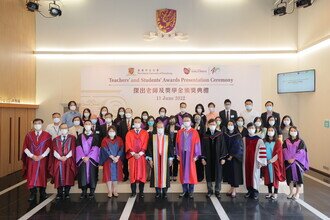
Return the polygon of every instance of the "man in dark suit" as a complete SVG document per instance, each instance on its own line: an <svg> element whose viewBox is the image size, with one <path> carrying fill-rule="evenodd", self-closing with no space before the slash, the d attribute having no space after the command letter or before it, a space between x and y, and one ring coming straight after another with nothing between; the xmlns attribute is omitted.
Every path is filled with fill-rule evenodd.
<svg viewBox="0 0 330 220"><path fill-rule="evenodd" d="M102 144L103 137L104 138L108 135L108 131L109 127L113 125L113 115L110 113L106 113L104 117L105 117L105 121L106 123L100 126L100 140Z"/></svg>
<svg viewBox="0 0 330 220"><path fill-rule="evenodd" d="M93 133L94 134L98 136L99 144L101 144L101 127L99 123L97 115L93 114L92 114L90 118L90 119L92 123L92 127L91 129Z"/></svg>
<svg viewBox="0 0 330 220"><path fill-rule="evenodd" d="M237 117L237 111L231 109L231 101L228 99L227 98L224 102L225 109L219 112L219 115L222 121L222 126L227 126L227 124L229 120L233 120L236 121Z"/></svg>
<svg viewBox="0 0 330 220"><path fill-rule="evenodd" d="M261 114L261 116L262 122L265 127L267 127L270 125L267 122L269 117L272 116L275 118L275 124L273 125L272 126L276 127L274 128L279 128L280 124L280 114L276 112L273 111L273 107L274 105L272 101L267 101L265 104L266 109L267 111Z"/></svg>
<svg viewBox="0 0 330 220"><path fill-rule="evenodd" d="M129 130L133 129L133 121L132 116L133 112L131 108L126 108L126 112L125 115L126 119L121 121L117 127L117 133L119 137L121 137L124 143L124 147L125 146L125 144L126 134L127 134ZM128 165L128 161L125 156L123 159L123 166L124 180L122 181L127 181L129 176ZM126 153L126 146L125 148L124 148Z"/></svg>

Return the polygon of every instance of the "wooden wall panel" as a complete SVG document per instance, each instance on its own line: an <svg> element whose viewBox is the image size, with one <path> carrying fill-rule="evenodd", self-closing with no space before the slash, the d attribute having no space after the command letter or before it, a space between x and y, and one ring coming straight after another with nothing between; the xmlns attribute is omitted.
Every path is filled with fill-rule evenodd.
<svg viewBox="0 0 330 220"><path fill-rule="evenodd" d="M36 99L36 66L35 57L33 54L35 47L36 35L35 37L36 29L35 14L27 11L25 6L26 0L1 0L0 3L0 77L0 97L8 99L12 98L16 98L20 99L22 103L35 103Z"/></svg>

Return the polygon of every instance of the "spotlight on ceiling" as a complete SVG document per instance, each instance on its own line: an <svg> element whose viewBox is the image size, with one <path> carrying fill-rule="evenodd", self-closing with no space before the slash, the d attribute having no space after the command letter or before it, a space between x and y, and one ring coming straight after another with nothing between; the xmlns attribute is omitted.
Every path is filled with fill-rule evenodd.
<svg viewBox="0 0 330 220"><path fill-rule="evenodd" d="M38 1L34 0L28 0L26 4L27 10L32 12L40 10L39 9L39 5Z"/></svg>
<svg viewBox="0 0 330 220"><path fill-rule="evenodd" d="M304 8L308 7L312 5L312 0L297 0L296 3L296 7L298 8L303 7Z"/></svg>
<svg viewBox="0 0 330 220"><path fill-rule="evenodd" d="M59 16L63 15L62 14L62 10L61 10L59 5L54 1L53 3L49 3L49 11L50 15L54 17Z"/></svg>
<svg viewBox="0 0 330 220"><path fill-rule="evenodd" d="M288 13L286 11L287 5L287 3L285 2L282 1L284 0L281 0L279 4L277 4L277 5L273 12L275 16L282 16Z"/></svg>

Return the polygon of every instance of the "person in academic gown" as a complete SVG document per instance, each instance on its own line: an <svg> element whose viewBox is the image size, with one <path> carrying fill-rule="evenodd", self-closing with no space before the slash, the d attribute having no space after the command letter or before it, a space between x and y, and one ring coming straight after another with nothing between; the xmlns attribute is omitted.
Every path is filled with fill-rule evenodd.
<svg viewBox="0 0 330 220"><path fill-rule="evenodd" d="M70 198L70 194L69 196L71 186L74 186L77 171L75 162L76 144L76 138L72 135L68 134L68 128L67 124L62 123L59 128L60 130L60 135L55 138L52 143L52 149L50 155L50 173L52 178L52 182L54 182L54 186L57 190L57 195L55 199Z"/></svg>
<svg viewBox="0 0 330 220"><path fill-rule="evenodd" d="M123 181L123 174L122 169L123 165L122 161L124 156L124 147L122 139L116 134L116 127L112 125L108 129L108 135L102 140L100 152L100 163L103 167L103 182L107 183L108 191L108 197L110 198L113 196L118 197L118 193L117 188L118 181Z"/></svg>
<svg viewBox="0 0 330 220"><path fill-rule="evenodd" d="M169 118L170 117L166 116L167 110L165 107L160 107L158 113L159 111L159 115L156 119L156 123L160 122L159 121L163 122L165 128L166 128L169 122Z"/></svg>
<svg viewBox="0 0 330 220"><path fill-rule="evenodd" d="M203 119L202 118L200 114L196 114L192 117L194 117L194 124L193 126L196 131L197 129L198 135L199 133L200 140L203 140L203 137L206 131L206 126L204 121L202 121L207 119L204 114L203 116L206 118ZM202 163L202 161L200 157L196 162L196 166L197 176L198 182L199 182L203 181L204 177L204 166Z"/></svg>
<svg viewBox="0 0 330 220"><path fill-rule="evenodd" d="M286 181L290 188L290 193L287 199L299 199L300 188L303 183L303 173L309 170L309 163L307 151L307 148L304 141L300 138L298 129L293 125L289 130L289 138L284 141L283 146L283 151L284 161L286 172ZM296 191L294 194L294 187L296 187Z"/></svg>
<svg viewBox="0 0 330 220"><path fill-rule="evenodd" d="M227 127L226 131L224 135L227 148L228 156L227 155L225 166L226 180L223 180L230 184L231 188L227 194L227 196L231 196L232 198L236 198L236 190L239 186L243 184L243 156L244 152L243 149L244 145L243 143L243 139L236 125L234 120L229 120L227 123Z"/></svg>
<svg viewBox="0 0 330 220"><path fill-rule="evenodd" d="M183 119L183 124L184 128L178 131L176 139L176 151L177 157L180 162L180 181L182 185L183 189L183 193L178 197L186 197L193 198L194 186L197 182L197 177L196 166L195 162L198 160L201 155L201 144L199 136L197 131L190 126L192 125L190 116L185 116Z"/></svg>
<svg viewBox="0 0 330 220"><path fill-rule="evenodd" d="M220 197L221 184L222 178L222 166L224 165L227 154L227 150L223 134L222 132L216 130L216 123L214 119L210 119L208 122L208 129L203 137L202 144L202 162L205 167L207 186L208 192L206 197L211 197L213 193L213 189L212 182L215 182L215 193L216 197Z"/></svg>
<svg viewBox="0 0 330 220"><path fill-rule="evenodd" d="M183 118L187 116L191 118L192 121L192 116L191 114L187 112L187 104L185 102L181 102L180 105L180 111L177 115L176 113L176 120L177 124L176 125L181 128L185 127L183 125Z"/></svg>
<svg viewBox="0 0 330 220"><path fill-rule="evenodd" d="M262 171L264 179L264 184L268 186L268 190L269 194L265 198L276 200L277 198L279 183L285 181L285 172L281 140L278 139L277 130L275 127L269 127L264 141L266 149L267 161L267 166L262 167ZM274 192L273 194L272 187L274 187Z"/></svg>
<svg viewBox="0 0 330 220"><path fill-rule="evenodd" d="M119 125L118 123L117 129L118 137L119 135L122 139L124 143L124 148L126 153L126 143L125 145L126 140L126 136L129 131L133 129L133 121L132 116L133 112L131 108L127 108L126 110L125 108L125 115L124 119L120 120ZM124 178L123 180L124 182L128 180L129 178L128 161L126 157L124 157L123 162L123 170ZM121 114L122 111L118 112Z"/></svg>
<svg viewBox="0 0 330 220"><path fill-rule="evenodd" d="M94 198L94 194L97 183L98 177L99 155L100 151L99 144L99 139L98 135L94 134L92 131L92 125L91 121L86 120L84 124L84 129L85 129L84 133L80 134L77 139L76 148L76 164L78 168L78 186L82 191L80 198L85 198L88 196L89 198ZM90 193L87 195L87 188L90 188Z"/></svg>
<svg viewBox="0 0 330 220"><path fill-rule="evenodd" d="M126 111L125 113L125 109L124 107L120 107L117 112L117 115L114 121L114 125L117 126L119 126L120 122L126 119L125 115Z"/></svg>
<svg viewBox="0 0 330 220"><path fill-rule="evenodd" d="M131 188L132 192L131 197L136 197L136 184L139 183L139 194L142 199L144 196L144 185L146 181L146 154L148 143L149 135L146 130L141 129L141 125L142 121L140 117L135 117L133 121L134 125L134 129L132 129L127 133L126 138L126 157L128 160L128 164L130 172L129 180L130 178Z"/></svg>
<svg viewBox="0 0 330 220"><path fill-rule="evenodd" d="M33 120L33 125L34 129L26 134L25 139L23 144L23 148L22 159L23 165L22 172L23 170L23 175L27 180L27 185L30 192L29 202L36 201L37 188L39 188L40 200L43 200L47 198L47 195L45 190L47 185L47 179L49 176L48 163L49 157L48 155L51 149L52 139L51 135L47 132L42 130L43 120L38 118Z"/></svg>
<svg viewBox="0 0 330 220"><path fill-rule="evenodd" d="M173 149L170 148L168 135L165 134L165 130L163 122L159 121L156 126L157 132L149 136L149 140L151 139L149 146L148 145L147 159L149 162L151 169L150 187L155 187L156 191L156 198L164 197L162 198L167 198L167 190L170 186L169 166L173 165L172 164L173 158Z"/></svg>
<svg viewBox="0 0 330 220"><path fill-rule="evenodd" d="M147 111L143 111L141 114L141 120L142 118L141 127L142 129L146 130L148 126L148 122L149 114Z"/></svg>
<svg viewBox="0 0 330 220"><path fill-rule="evenodd" d="M256 126L252 123L248 123L247 127L249 135L244 138L244 152L245 150L244 159L244 164L245 184L248 191L244 198L252 198L256 200L259 198L260 175L260 168L267 165L266 148L263 141L256 133Z"/></svg>
<svg viewBox="0 0 330 220"><path fill-rule="evenodd" d="M107 107L106 106L102 106L100 110L99 116L98 119L98 125L101 126L105 124L106 123L105 118L105 116L108 112L109 114L109 111Z"/></svg>
<svg viewBox="0 0 330 220"><path fill-rule="evenodd" d="M172 165L169 169L170 170L169 172L171 180L175 181L177 180L178 172L178 168L179 162L177 159L175 151L176 149L176 139L177 133L181 128L176 125L176 117L173 115L169 117L169 122L166 128L166 129L165 133L168 134L169 138L169 144L171 149L173 149L174 155Z"/></svg>

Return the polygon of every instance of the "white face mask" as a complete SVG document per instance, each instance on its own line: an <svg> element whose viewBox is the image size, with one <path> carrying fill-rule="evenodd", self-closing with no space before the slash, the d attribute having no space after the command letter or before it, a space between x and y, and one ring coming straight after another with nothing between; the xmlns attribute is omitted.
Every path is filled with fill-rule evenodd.
<svg viewBox="0 0 330 220"><path fill-rule="evenodd" d="M269 125L272 126L276 125L275 124L275 122L276 121L273 120L269 121Z"/></svg>
<svg viewBox="0 0 330 220"><path fill-rule="evenodd" d="M59 123L61 119L56 117L56 118L53 119L54 123Z"/></svg>
<svg viewBox="0 0 330 220"><path fill-rule="evenodd" d="M84 127L87 132L91 131L91 127L93 126L90 125L85 125Z"/></svg>
<svg viewBox="0 0 330 220"><path fill-rule="evenodd" d="M273 137L275 134L275 132L273 131L268 131L267 133L269 137Z"/></svg>
<svg viewBox="0 0 330 220"><path fill-rule="evenodd" d="M252 129L248 129L248 132L251 136L254 135L256 130L254 128Z"/></svg>
<svg viewBox="0 0 330 220"><path fill-rule="evenodd" d="M262 126L261 125L261 123L262 122L259 121L255 122L255 125L258 127Z"/></svg>
<svg viewBox="0 0 330 220"><path fill-rule="evenodd" d="M112 131L111 131L108 133L111 138L114 138L116 134L116 132Z"/></svg>
<svg viewBox="0 0 330 220"><path fill-rule="evenodd" d="M61 134L65 136L66 135L68 134L68 129L61 129Z"/></svg>
<svg viewBox="0 0 330 220"><path fill-rule="evenodd" d="M124 116L122 115L126 114L122 111L120 111L119 114L120 116Z"/></svg>
<svg viewBox="0 0 330 220"><path fill-rule="evenodd" d="M198 114L201 114L202 113L202 109L200 108L198 108L197 111Z"/></svg>
<svg viewBox="0 0 330 220"><path fill-rule="evenodd" d="M271 106L266 106L266 110L268 111L272 111L273 107Z"/></svg>
<svg viewBox="0 0 330 220"><path fill-rule="evenodd" d="M112 124L112 118L105 118L106 123L108 124Z"/></svg>
<svg viewBox="0 0 330 220"><path fill-rule="evenodd" d="M221 121L216 121L216 123L219 127L221 125Z"/></svg>
<svg viewBox="0 0 330 220"><path fill-rule="evenodd" d="M284 125L289 126L291 122L290 120L285 120L283 121Z"/></svg>
<svg viewBox="0 0 330 220"><path fill-rule="evenodd" d="M72 123L76 126L80 125L80 121L76 121L76 120Z"/></svg>
<svg viewBox="0 0 330 220"><path fill-rule="evenodd" d="M189 128L191 126L191 122L189 121L185 121L187 122L183 122L183 124L185 128Z"/></svg>
<svg viewBox="0 0 330 220"><path fill-rule="evenodd" d="M215 110L213 107L210 107L209 110L212 114Z"/></svg>
<svg viewBox="0 0 330 220"><path fill-rule="evenodd" d="M242 127L244 125L243 121L237 121L237 125L238 127Z"/></svg>
<svg viewBox="0 0 330 220"><path fill-rule="evenodd" d="M34 128L36 131L40 131L42 127L42 124L34 124Z"/></svg>
<svg viewBox="0 0 330 220"><path fill-rule="evenodd" d="M233 131L234 130L234 126L232 125L228 125L227 127L229 131Z"/></svg>
<svg viewBox="0 0 330 220"><path fill-rule="evenodd" d="M97 119L91 119L92 124L96 125L95 124L97 123Z"/></svg>
<svg viewBox="0 0 330 220"><path fill-rule="evenodd" d="M134 128L136 129L140 129L141 127L141 123L134 123Z"/></svg>
<svg viewBox="0 0 330 220"><path fill-rule="evenodd" d="M209 127L210 131L214 132L216 129L216 125L210 125Z"/></svg>
<svg viewBox="0 0 330 220"><path fill-rule="evenodd" d="M73 106L69 106L71 107L69 108L71 111L75 111L76 110L76 106L75 105L71 105Z"/></svg>
<svg viewBox="0 0 330 220"><path fill-rule="evenodd" d="M247 105L245 106L246 110L252 110L253 106L252 108L252 105Z"/></svg>
<svg viewBox="0 0 330 220"><path fill-rule="evenodd" d="M86 112L84 114L85 119L86 117L87 119L90 115L90 113Z"/></svg>
<svg viewBox="0 0 330 220"><path fill-rule="evenodd" d="M290 134L290 136L294 138L297 137L298 132L294 131L291 131Z"/></svg>
<svg viewBox="0 0 330 220"><path fill-rule="evenodd" d="M159 135L163 135L164 133L164 128L159 128L158 127L157 132Z"/></svg>
<svg viewBox="0 0 330 220"><path fill-rule="evenodd" d="M131 113L127 113L125 114L126 118L130 119L132 117Z"/></svg>
<svg viewBox="0 0 330 220"><path fill-rule="evenodd" d="M102 116L103 116L108 113L107 111L103 111L101 112Z"/></svg>
<svg viewBox="0 0 330 220"><path fill-rule="evenodd" d="M160 112L160 116L163 117L165 116L165 112Z"/></svg>
<svg viewBox="0 0 330 220"><path fill-rule="evenodd" d="M180 108L181 113L185 113L186 112L186 108Z"/></svg>
<svg viewBox="0 0 330 220"><path fill-rule="evenodd" d="M145 120L149 119L148 118L148 116L144 115L141 117Z"/></svg>

